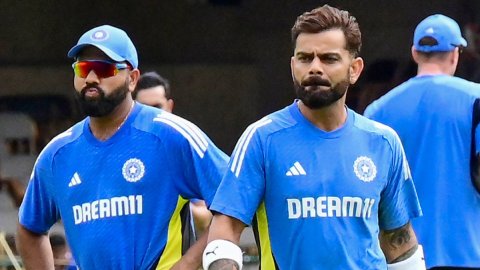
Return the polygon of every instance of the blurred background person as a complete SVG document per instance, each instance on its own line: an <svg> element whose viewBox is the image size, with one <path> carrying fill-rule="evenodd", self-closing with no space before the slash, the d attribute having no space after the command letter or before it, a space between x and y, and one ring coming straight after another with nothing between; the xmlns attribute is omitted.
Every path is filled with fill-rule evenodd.
<svg viewBox="0 0 480 270"><path fill-rule="evenodd" d="M147 72L141 75L138 82L135 90L133 94L134 99L141 103L151 106L155 107L160 108L171 113L173 112L174 104L171 92L170 84L168 80L160 75L156 72L152 71L153 72Z"/></svg>
<svg viewBox="0 0 480 270"><path fill-rule="evenodd" d="M479 175L480 129L478 124L480 120L480 86L464 79L454 76L461 52L468 43L462 35L458 24L453 19L437 13L422 20L415 29L411 54L418 67L417 75L392 90L366 108L365 115L370 118L383 123L395 129L403 143L423 211L424 217L412 221L420 243L424 246L426 264L428 269L480 269L480 234L478 228L480 221L480 179Z"/></svg>

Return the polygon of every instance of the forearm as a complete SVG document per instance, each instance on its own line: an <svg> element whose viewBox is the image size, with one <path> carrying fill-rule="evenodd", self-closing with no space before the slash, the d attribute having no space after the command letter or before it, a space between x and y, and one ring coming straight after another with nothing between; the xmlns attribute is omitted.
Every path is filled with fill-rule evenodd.
<svg viewBox="0 0 480 270"><path fill-rule="evenodd" d="M182 257L178 264L179 269L185 268L188 267L188 269L199 269L201 265L203 252L207 244L208 232L208 227L207 229L203 235L192 245Z"/></svg>
<svg viewBox="0 0 480 270"><path fill-rule="evenodd" d="M208 236L208 241L209 243L204 253L203 262L205 267L205 260L213 261L206 270L238 270L242 264L242 253L238 245L242 231L245 227L245 224L238 220L224 215L214 215Z"/></svg>
<svg viewBox="0 0 480 270"><path fill-rule="evenodd" d="M410 223L407 224L397 229L389 231L381 231L380 238L381 247L386 257L388 263L393 263L401 261L407 258L417 250L418 244L417 240Z"/></svg>
<svg viewBox="0 0 480 270"><path fill-rule="evenodd" d="M234 218L221 214L217 214L213 216L208 235L208 242L218 239L222 239L227 240L236 244L240 243L240 238L243 231L246 225L240 221Z"/></svg>
<svg viewBox="0 0 480 270"><path fill-rule="evenodd" d="M418 245L417 240L410 223L407 224L398 229L387 231L381 231L380 236L380 242L382 250L386 257L388 263L391 263L400 261L404 258L408 258L411 253L415 252Z"/></svg>
<svg viewBox="0 0 480 270"><path fill-rule="evenodd" d="M424 260L423 251L417 240L416 236L410 223L410 222L405 225L396 229L388 231L381 231L380 236L380 244L388 263L388 269L393 270L403 269L414 270L422 270L426 269Z"/></svg>
<svg viewBox="0 0 480 270"><path fill-rule="evenodd" d="M18 224L17 237L17 247L22 259L23 264L26 270L32 269L39 270L54 270L54 264L53 255L50 243L47 235L37 234L29 231L22 226Z"/></svg>

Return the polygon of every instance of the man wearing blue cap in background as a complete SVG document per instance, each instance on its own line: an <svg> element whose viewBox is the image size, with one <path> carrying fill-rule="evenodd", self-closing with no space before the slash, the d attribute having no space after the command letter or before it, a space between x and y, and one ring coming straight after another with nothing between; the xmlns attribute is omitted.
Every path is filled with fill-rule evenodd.
<svg viewBox="0 0 480 270"><path fill-rule="evenodd" d="M23 262L27 269L53 269L53 258L47 234L52 225L61 219L75 260L80 269L197 269L201 262L201 255L206 243L206 238L199 240L182 258L181 210L189 198L200 198L210 204L221 177L226 168L227 158L198 127L184 119L164 111L134 102L131 94L135 87L140 74L136 49L129 37L123 30L108 25L104 25L87 31L67 55L75 60L73 65L75 92L81 106L88 117L53 139L41 153L34 167L28 188L19 212L18 243Z"/></svg>
<svg viewBox="0 0 480 270"><path fill-rule="evenodd" d="M449 17L437 14L425 18L415 29L412 51L413 58L418 65L418 75L405 82L371 104L365 111L366 116L390 126L396 130L402 140L423 211L424 217L412 221L419 243L423 244L427 269L480 269L480 188L479 173L480 131L478 125L480 118L480 85L453 76L462 48L467 46L467 42L462 36L458 24Z"/></svg>

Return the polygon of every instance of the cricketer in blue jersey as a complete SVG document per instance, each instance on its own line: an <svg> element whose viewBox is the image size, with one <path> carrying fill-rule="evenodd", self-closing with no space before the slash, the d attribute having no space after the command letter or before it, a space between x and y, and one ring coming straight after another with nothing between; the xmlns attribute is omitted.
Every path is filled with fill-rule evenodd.
<svg viewBox="0 0 480 270"><path fill-rule="evenodd" d="M203 260L204 269L238 269L242 267L241 252L237 245L240 234L246 225L253 224L260 253L261 269L390 269L425 269L422 253L410 224L411 219L422 214L400 140L392 129L359 115L344 106L348 86L356 82L363 68L363 60L359 56L361 38L358 22L347 12L325 5L298 17L292 31L294 54L290 61L297 99L289 106L265 117L249 126L240 138L230 159L229 167L215 196L210 209L215 213L210 229L209 242L205 250Z"/></svg>
<svg viewBox="0 0 480 270"><path fill-rule="evenodd" d="M365 115L388 125L396 130L403 142L425 217L412 221L420 243L424 246L426 264L428 268L437 267L451 267L455 269L480 269L480 187L478 177L478 155L480 151L480 129L478 125L480 118L480 85L453 76L456 69L461 48L467 46L467 42L462 36L458 24L451 18L439 14L426 17L415 29L412 51L413 58L418 65L418 75L403 83L378 100L372 103L365 111Z"/></svg>
<svg viewBox="0 0 480 270"><path fill-rule="evenodd" d="M226 168L228 159L199 128L190 122L160 109L135 103L131 95L139 76L137 53L133 44L124 31L105 24L86 32L68 54L75 59L74 67L74 84L79 101L88 117L53 139L41 153L35 165L19 214L18 238L21 255L27 269L53 269L53 259L46 234L51 226L61 218L76 263L82 269L195 269L200 266L202 252L206 244L206 237L198 242L182 258L182 226L179 213L189 198L203 198L209 205Z"/></svg>

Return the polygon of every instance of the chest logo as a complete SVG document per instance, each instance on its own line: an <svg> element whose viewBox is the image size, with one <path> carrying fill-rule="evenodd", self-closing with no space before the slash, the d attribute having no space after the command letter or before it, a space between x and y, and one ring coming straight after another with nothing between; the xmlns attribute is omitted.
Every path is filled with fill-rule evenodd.
<svg viewBox="0 0 480 270"><path fill-rule="evenodd" d="M376 176L377 172L376 166L375 165L373 161L368 157L364 156L359 156L355 161L353 165L355 175L362 181L366 182L370 182L373 181Z"/></svg>
<svg viewBox="0 0 480 270"><path fill-rule="evenodd" d="M131 182L136 182L140 180L143 177L145 173L145 167L142 161L138 159L134 158L131 158L124 163L122 170L122 174L126 181Z"/></svg>

